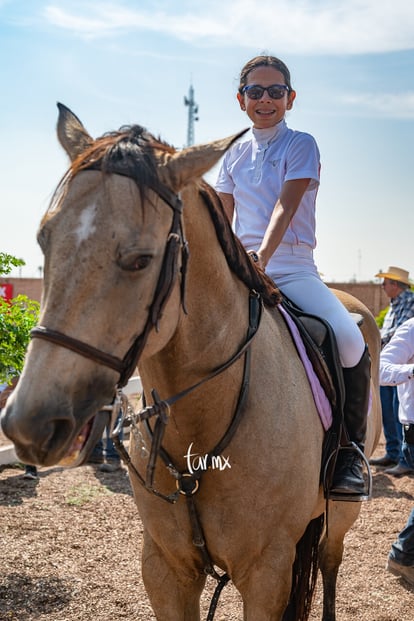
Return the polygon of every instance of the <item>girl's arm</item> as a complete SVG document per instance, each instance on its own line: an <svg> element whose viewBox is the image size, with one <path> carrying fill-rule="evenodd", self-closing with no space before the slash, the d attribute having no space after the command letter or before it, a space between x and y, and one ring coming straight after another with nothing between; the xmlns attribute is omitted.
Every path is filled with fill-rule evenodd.
<svg viewBox="0 0 414 621"><path fill-rule="evenodd" d="M227 217L230 223L231 225L233 220L234 206L234 199L232 194L228 193L218 192L218 196L219 196L221 200Z"/></svg>
<svg viewBox="0 0 414 621"><path fill-rule="evenodd" d="M260 247L257 253L259 260L259 265L264 269L280 243L292 218L297 210L304 194L310 182L309 178L284 181L279 199L275 205ZM232 195L223 195L228 196L232 197Z"/></svg>

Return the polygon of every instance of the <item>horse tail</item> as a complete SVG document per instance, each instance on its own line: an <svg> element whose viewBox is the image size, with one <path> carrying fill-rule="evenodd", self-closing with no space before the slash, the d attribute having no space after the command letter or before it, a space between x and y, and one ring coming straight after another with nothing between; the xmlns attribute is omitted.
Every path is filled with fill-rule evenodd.
<svg viewBox="0 0 414 621"><path fill-rule="evenodd" d="M314 519L309 523L305 532L296 547L296 555L292 570L292 584L289 602L284 614L282 621L307 621L309 617L318 575L318 556L319 544L323 529L324 521L324 514Z"/></svg>

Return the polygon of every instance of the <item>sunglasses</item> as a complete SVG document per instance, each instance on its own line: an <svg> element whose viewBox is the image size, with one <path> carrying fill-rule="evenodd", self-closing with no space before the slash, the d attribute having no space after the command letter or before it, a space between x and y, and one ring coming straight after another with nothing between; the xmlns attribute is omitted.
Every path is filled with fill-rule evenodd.
<svg viewBox="0 0 414 621"><path fill-rule="evenodd" d="M263 95L266 90L270 98L275 99L282 99L286 92L289 92L290 90L288 86L284 84L274 84L267 87L264 87L260 85L254 84L245 86L241 91L242 94L246 94L249 99L256 100L260 99Z"/></svg>

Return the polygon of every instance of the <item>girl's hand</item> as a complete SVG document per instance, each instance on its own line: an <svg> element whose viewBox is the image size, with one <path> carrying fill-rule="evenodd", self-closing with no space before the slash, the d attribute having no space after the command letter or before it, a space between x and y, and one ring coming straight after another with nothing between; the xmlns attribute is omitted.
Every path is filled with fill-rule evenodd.
<svg viewBox="0 0 414 621"><path fill-rule="evenodd" d="M253 250L249 250L248 253L253 262L256 263L264 272L265 267L262 259L259 254L255 251Z"/></svg>

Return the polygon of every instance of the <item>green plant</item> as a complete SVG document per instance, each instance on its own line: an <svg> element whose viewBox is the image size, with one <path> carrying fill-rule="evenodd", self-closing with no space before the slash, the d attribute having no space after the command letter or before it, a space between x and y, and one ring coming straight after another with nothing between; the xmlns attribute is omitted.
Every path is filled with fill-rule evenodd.
<svg viewBox="0 0 414 621"><path fill-rule="evenodd" d="M25 355L30 339L30 331L38 321L39 311L39 303L22 294L9 301L0 298L0 383L10 383L13 377L19 376L23 368ZM12 266L25 265L23 261L5 253L0 253L0 275L5 275L11 272Z"/></svg>
<svg viewBox="0 0 414 621"><path fill-rule="evenodd" d="M10 273L13 267L17 267L25 265L24 261L4 252L0 252L0 275L6 275Z"/></svg>
<svg viewBox="0 0 414 621"><path fill-rule="evenodd" d="M377 324L380 329L382 328L385 316L389 309L389 306L387 306L387 307L381 310L375 318L375 320Z"/></svg>
<svg viewBox="0 0 414 621"><path fill-rule="evenodd" d="M37 323L39 311L39 303L23 295L20 295L8 302L0 298L0 382L5 382L9 383L12 378L19 375L23 368L25 355L30 339L30 331Z"/></svg>
<svg viewBox="0 0 414 621"><path fill-rule="evenodd" d="M71 506L81 506L87 503L92 502L98 497L102 495L110 495L113 493L105 487L101 487L96 485L92 485L85 483L78 486L72 486L68 491L66 498L66 503Z"/></svg>

